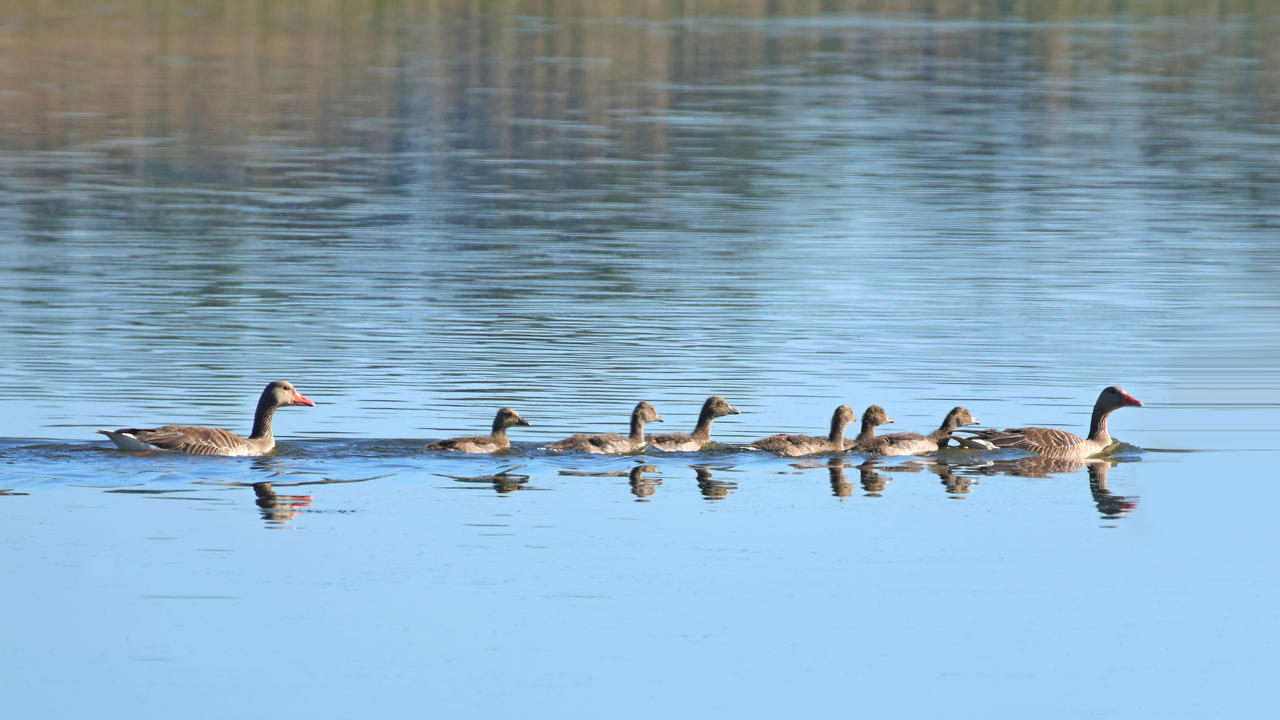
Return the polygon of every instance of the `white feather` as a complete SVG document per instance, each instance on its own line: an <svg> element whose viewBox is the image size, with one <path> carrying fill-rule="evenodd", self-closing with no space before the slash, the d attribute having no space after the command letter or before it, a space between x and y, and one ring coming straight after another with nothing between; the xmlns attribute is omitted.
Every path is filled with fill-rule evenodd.
<svg viewBox="0 0 1280 720"><path fill-rule="evenodd" d="M152 451L161 449L154 445L140 441L132 434L99 429L95 432L107 435L120 450L140 452L143 451Z"/></svg>

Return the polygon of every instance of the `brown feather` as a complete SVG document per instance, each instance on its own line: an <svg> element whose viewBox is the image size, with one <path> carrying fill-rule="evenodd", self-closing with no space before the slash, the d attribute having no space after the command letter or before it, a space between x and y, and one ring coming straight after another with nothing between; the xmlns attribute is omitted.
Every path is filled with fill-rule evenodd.
<svg viewBox="0 0 1280 720"><path fill-rule="evenodd" d="M714 419L732 414L739 414L738 410L734 408L724 399L718 396L711 396L703 404L698 421L692 434L687 434L678 432L648 435L645 440L650 448L666 452L687 451L698 451L710 443L710 427Z"/></svg>
<svg viewBox="0 0 1280 720"><path fill-rule="evenodd" d="M466 436L435 441L425 444L425 450L449 450L468 453L488 454L504 451L510 448L510 442L506 433L507 428L517 426L527 426L531 424L510 408L503 407L499 409L492 424L492 433L487 436Z"/></svg>
<svg viewBox="0 0 1280 720"><path fill-rule="evenodd" d="M634 408L630 417L630 435L625 437L614 433L589 434L585 433L577 433L568 438L549 444L546 448L553 451L580 451L599 454L615 454L636 452L645 446L643 429L646 422L664 422L649 402L641 401Z"/></svg>
<svg viewBox="0 0 1280 720"><path fill-rule="evenodd" d="M500 440L491 436L470 436L453 438L436 441L427 444L424 449L431 450L450 450L471 453L490 453L508 449L510 444L504 433Z"/></svg>
<svg viewBox="0 0 1280 720"><path fill-rule="evenodd" d="M546 449L558 451L574 450L602 454L625 453L634 451L644 446L643 439L638 443L633 442L630 438L623 437L615 433L593 434L577 433L570 437L548 445Z"/></svg>
<svg viewBox="0 0 1280 720"><path fill-rule="evenodd" d="M835 409L832 416L829 433L827 437L798 434L776 434L751 443L746 448L772 452L787 456L800 456L828 452L841 452L844 448L844 433L847 426L857 419L849 405L841 405Z"/></svg>
<svg viewBox="0 0 1280 720"><path fill-rule="evenodd" d="M254 418L253 428L250 438L244 438L231 432L217 428L180 425L167 425L154 428L129 428L112 431L102 430L96 431L109 437L117 446L130 451L158 449L198 455L241 456L263 455L274 449L275 441L271 431L271 419L277 407L289 405L313 406L314 403L297 392L293 385L285 381L274 381L266 386L260 396Z"/></svg>

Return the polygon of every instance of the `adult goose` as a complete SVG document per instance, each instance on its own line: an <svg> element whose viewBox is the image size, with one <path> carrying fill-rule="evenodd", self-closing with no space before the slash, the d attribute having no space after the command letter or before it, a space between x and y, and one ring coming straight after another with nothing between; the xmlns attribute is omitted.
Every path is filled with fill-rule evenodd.
<svg viewBox="0 0 1280 720"><path fill-rule="evenodd" d="M777 434L750 443L745 449L773 452L785 456L800 456L828 452L839 452L843 450L845 442L844 433L847 426L857 419L849 405L841 405L834 411L831 421L829 435L825 437L794 434Z"/></svg>
<svg viewBox="0 0 1280 720"><path fill-rule="evenodd" d="M646 422L664 422L649 402L640 401L631 412L629 436L623 437L615 433L594 434L578 433L566 439L549 444L546 449L557 451L578 451L601 454L629 453L637 451L644 447L645 441L643 429Z"/></svg>
<svg viewBox="0 0 1280 720"><path fill-rule="evenodd" d="M651 434L646 437L647 444L650 448L666 452L685 451L698 451L710 443L710 427L714 419L727 415L741 413L720 396L711 396L703 404L699 418L692 434L679 433Z"/></svg>
<svg viewBox="0 0 1280 720"><path fill-rule="evenodd" d="M490 435L458 437L430 442L424 448L428 450L449 450L467 453L483 454L500 452L510 448L510 443L506 432L507 428L517 426L529 426L531 424L510 408L504 407L499 409L493 421Z"/></svg>
<svg viewBox="0 0 1280 720"><path fill-rule="evenodd" d="M109 437L119 449L130 451L168 450L197 455L235 456L256 456L271 452L275 446L271 425L274 411L280 406L315 406L314 402L301 395L290 382L280 380L269 383L259 398L250 435L245 438L223 429L196 426L170 425L147 429L129 428L95 431Z"/></svg>
<svg viewBox="0 0 1280 720"><path fill-rule="evenodd" d="M939 428L926 435L910 432L894 433L876 436L863 444L866 452L882 456L918 455L939 450L947 444L952 432L963 426L980 424L965 407L957 406L948 413Z"/></svg>
<svg viewBox="0 0 1280 720"><path fill-rule="evenodd" d="M1030 451L1047 458L1072 460L1086 458L1105 453L1114 444L1107 427L1108 416L1115 410L1128 406L1140 407L1144 404L1119 387L1111 386L1101 391L1093 409L1088 435L1084 438L1063 430L1039 427L1014 428L1003 430L990 429L961 431L971 437L951 436L966 447L995 448L1018 448Z"/></svg>
<svg viewBox="0 0 1280 720"><path fill-rule="evenodd" d="M857 452L870 452L876 438L874 430L877 426L895 422L887 414L883 408L877 405L872 405L865 410L862 419L860 432L855 439L845 442L845 450Z"/></svg>

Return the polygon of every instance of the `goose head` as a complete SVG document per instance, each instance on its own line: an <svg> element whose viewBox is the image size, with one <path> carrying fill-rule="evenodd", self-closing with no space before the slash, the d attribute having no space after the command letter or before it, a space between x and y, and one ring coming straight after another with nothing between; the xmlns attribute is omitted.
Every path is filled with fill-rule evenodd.
<svg viewBox="0 0 1280 720"><path fill-rule="evenodd" d="M644 422L663 422L663 420L652 405L645 401L640 401L632 412L637 418Z"/></svg>
<svg viewBox="0 0 1280 720"><path fill-rule="evenodd" d="M270 398L275 406L315 406L314 402L303 396L289 381L279 380L268 384L264 390L263 395Z"/></svg>
<svg viewBox="0 0 1280 720"><path fill-rule="evenodd" d="M499 408L493 423L493 429L496 431L515 426L530 426L531 424L512 409L507 407Z"/></svg>
<svg viewBox="0 0 1280 720"><path fill-rule="evenodd" d="M735 408L724 399L718 396L710 396L704 404L702 412L714 418L720 417L732 414L740 414L740 411Z"/></svg>

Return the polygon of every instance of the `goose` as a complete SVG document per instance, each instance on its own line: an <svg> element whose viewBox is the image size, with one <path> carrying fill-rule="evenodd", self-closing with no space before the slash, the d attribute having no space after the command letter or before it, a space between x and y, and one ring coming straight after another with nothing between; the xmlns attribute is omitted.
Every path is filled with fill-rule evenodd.
<svg viewBox="0 0 1280 720"><path fill-rule="evenodd" d="M223 429L197 426L169 425L149 429L127 428L112 430L99 429L95 432L108 436L120 450L133 451L167 450L196 455L239 456L259 456L270 452L276 447L271 428L272 417L277 408L283 406L315 406L314 402L301 395L290 382L281 380L269 383L264 389L258 402L250 435L245 438Z"/></svg>
<svg viewBox="0 0 1280 720"><path fill-rule="evenodd" d="M1083 459L1103 454L1111 448L1113 441L1108 432L1107 421L1111 412L1123 407L1142 407L1143 403L1116 385L1102 389L1094 405L1088 435L1085 439L1064 430L1038 427L1004 429L961 430L971 436L965 437L953 434L952 437L965 446L987 449L998 448L1016 448L1028 450L1046 458L1070 460Z"/></svg>
<svg viewBox="0 0 1280 720"><path fill-rule="evenodd" d="M568 438L549 444L546 449L556 451L578 451L601 454L631 453L640 450L645 444L643 429L646 422L664 422L649 402L641 401L633 409L630 420L630 433L626 438L614 433L595 434L577 433Z"/></svg>
<svg viewBox="0 0 1280 720"><path fill-rule="evenodd" d="M710 427L713 420L719 417L741 413L720 396L711 396L703 404L698 421L692 434L686 434L677 432L662 434L651 434L646 437L647 444L650 448L666 452L683 451L698 451L710 443Z"/></svg>
<svg viewBox="0 0 1280 720"><path fill-rule="evenodd" d="M849 405L841 405L834 411L831 422L829 435L825 437L794 434L777 434L750 443L745 449L773 452L785 456L800 456L828 452L839 452L843 450L845 442L844 436L845 428L857 418Z"/></svg>
<svg viewBox="0 0 1280 720"><path fill-rule="evenodd" d="M863 449L867 452L882 456L918 455L939 450L947 444L952 432L961 427L980 424L965 407L957 406L948 413L938 429L926 435L910 432L894 433L876 436L863 445Z"/></svg>
<svg viewBox="0 0 1280 720"><path fill-rule="evenodd" d="M510 449L510 442L506 433L507 428L515 426L530 426L530 423L511 408L505 407L499 409L493 421L491 435L457 437L430 442L425 446L425 450L449 450L467 453L483 454L500 452Z"/></svg>
<svg viewBox="0 0 1280 720"><path fill-rule="evenodd" d="M883 408L877 405L872 405L867 408L862 416L861 429L857 437L850 441L845 442L844 447L845 451L870 452L869 448L873 445L875 438L875 428L880 425L894 423L893 419L889 417Z"/></svg>

